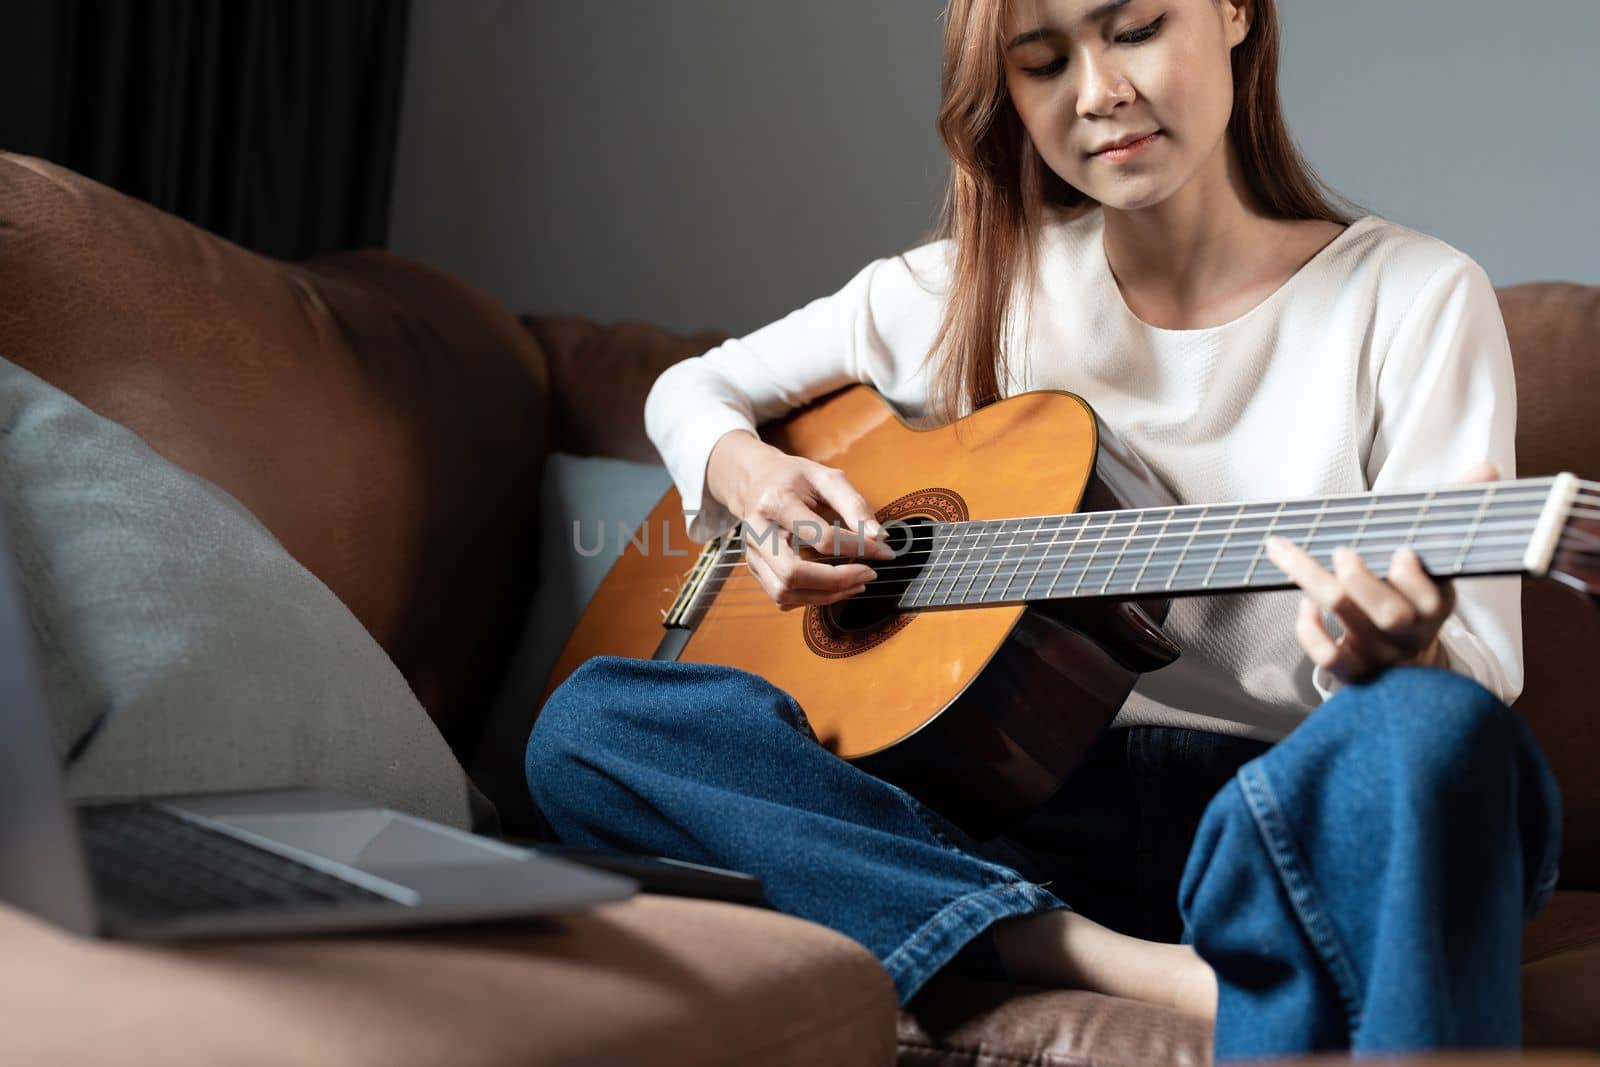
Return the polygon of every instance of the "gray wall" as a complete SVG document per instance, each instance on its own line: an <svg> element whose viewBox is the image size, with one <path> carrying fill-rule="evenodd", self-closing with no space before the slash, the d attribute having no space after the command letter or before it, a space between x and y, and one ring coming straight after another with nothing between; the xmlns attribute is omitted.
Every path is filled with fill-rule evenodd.
<svg viewBox="0 0 1600 1067"><path fill-rule="evenodd" d="M503 3L415 0L391 230L392 247L480 283L517 310L574 312L603 320L641 318L684 330L706 326L745 332L840 284L869 259L919 243L935 222L946 166L933 126L937 103L941 5L931 0L540 0ZM1372 211L1447 239L1481 261L1497 284L1556 277L1600 284L1600 207L1592 192L1600 166L1599 2L1585 0L1279 0L1284 30L1282 86L1290 124L1314 165L1334 186Z"/></svg>

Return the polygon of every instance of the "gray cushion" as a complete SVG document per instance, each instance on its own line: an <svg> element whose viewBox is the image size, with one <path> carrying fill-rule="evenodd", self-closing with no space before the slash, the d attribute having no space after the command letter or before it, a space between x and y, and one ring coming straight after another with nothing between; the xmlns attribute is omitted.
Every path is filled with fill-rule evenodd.
<svg viewBox="0 0 1600 1067"><path fill-rule="evenodd" d="M334 788L459 827L469 823L466 777L397 669L357 620L326 586L292 558L252 514L222 489L167 462L130 431L98 415L26 370L0 358L0 498L10 523L17 571L35 636L54 742L62 755L81 742L102 716L104 724L68 777L68 789L79 798L298 786Z"/></svg>
<svg viewBox="0 0 1600 1067"><path fill-rule="evenodd" d="M618 557L628 535L641 523L672 483L664 467L603 457L582 457L554 451L547 461L541 482L539 572L532 603L517 650L495 699L472 770L475 781L490 797L509 826L527 828L532 808L523 774L523 753L548 675L584 609Z"/></svg>

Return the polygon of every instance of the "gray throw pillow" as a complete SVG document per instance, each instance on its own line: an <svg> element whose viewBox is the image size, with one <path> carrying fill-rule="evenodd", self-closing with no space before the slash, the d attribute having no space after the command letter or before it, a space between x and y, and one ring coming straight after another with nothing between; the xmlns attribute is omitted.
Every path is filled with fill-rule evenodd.
<svg viewBox="0 0 1600 1067"><path fill-rule="evenodd" d="M546 681L581 614L620 554L628 536L649 513L672 483L663 465L552 452L544 466L541 487L538 581L519 645L496 696L471 772L510 826L527 827L533 807L524 777L524 750Z"/></svg>
<svg viewBox="0 0 1600 1067"><path fill-rule="evenodd" d="M64 757L102 723L67 777L68 789L78 799L299 786L333 788L461 828L470 822L466 776L396 667L335 594L289 555L252 513L219 487L168 462L132 433L17 365L0 358L0 499L9 527L25 608L30 616L56 749Z"/></svg>

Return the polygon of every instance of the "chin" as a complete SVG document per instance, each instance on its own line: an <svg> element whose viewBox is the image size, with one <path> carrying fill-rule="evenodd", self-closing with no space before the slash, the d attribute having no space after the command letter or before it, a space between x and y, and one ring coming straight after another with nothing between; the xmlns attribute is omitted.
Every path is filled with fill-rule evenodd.
<svg viewBox="0 0 1600 1067"><path fill-rule="evenodd" d="M1086 189L1086 193L1107 209L1122 211L1132 211L1151 207L1167 199L1173 192L1163 184L1150 180L1133 180L1116 183L1096 183L1103 187Z"/></svg>

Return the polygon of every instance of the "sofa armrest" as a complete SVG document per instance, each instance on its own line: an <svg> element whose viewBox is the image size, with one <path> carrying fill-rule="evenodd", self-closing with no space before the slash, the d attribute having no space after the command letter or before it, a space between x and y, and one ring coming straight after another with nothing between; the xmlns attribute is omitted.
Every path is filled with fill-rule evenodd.
<svg viewBox="0 0 1600 1067"><path fill-rule="evenodd" d="M576 316L524 316L522 322L545 353L550 371L553 448L574 454L606 456L640 462L660 462L645 433L643 419L644 400L656 378L668 367L680 360L701 354L724 340L727 335L711 330L684 336L638 321L604 325Z"/></svg>

